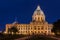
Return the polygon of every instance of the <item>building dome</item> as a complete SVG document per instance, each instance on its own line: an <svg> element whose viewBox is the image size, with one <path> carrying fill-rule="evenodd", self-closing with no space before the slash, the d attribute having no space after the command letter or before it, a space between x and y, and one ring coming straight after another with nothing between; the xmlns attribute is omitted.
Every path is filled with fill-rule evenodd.
<svg viewBox="0 0 60 40"><path fill-rule="evenodd" d="M44 13L41 9L39 5L38 5L36 10L35 10L33 15L32 18L33 21L45 21L45 17Z"/></svg>

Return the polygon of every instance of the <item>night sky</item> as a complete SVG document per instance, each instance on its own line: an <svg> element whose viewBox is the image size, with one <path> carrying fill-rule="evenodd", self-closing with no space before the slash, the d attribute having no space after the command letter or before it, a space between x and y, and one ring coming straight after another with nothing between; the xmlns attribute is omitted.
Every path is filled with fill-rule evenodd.
<svg viewBox="0 0 60 40"><path fill-rule="evenodd" d="M48 23L52 23L58 20L59 18L60 20L60 0L0 0L0 30L4 30L6 24L11 23L13 23L16 17L17 17L17 21L20 23L28 23L32 21L32 17L33 13L37 6L38 5L40 5L41 9L43 10L46 17L46 21L48 21Z"/></svg>

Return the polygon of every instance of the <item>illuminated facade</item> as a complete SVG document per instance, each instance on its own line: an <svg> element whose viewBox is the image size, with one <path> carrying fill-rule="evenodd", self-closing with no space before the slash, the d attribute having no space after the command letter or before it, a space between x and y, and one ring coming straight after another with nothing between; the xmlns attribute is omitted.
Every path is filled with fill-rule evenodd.
<svg viewBox="0 0 60 40"><path fill-rule="evenodd" d="M36 34L46 34L47 35L52 33L51 30L53 26L52 24L48 24L48 22L46 22L44 13L41 9L39 5L38 5L36 10L34 12L32 16L32 22L31 20L30 24L17 24L19 23L15 21L13 24L6 24L6 29L5 33L9 34L11 32L7 32L9 31L7 30L13 26L18 27L16 28L20 31L16 33L19 34L25 34L26 35L31 34L29 35Z"/></svg>

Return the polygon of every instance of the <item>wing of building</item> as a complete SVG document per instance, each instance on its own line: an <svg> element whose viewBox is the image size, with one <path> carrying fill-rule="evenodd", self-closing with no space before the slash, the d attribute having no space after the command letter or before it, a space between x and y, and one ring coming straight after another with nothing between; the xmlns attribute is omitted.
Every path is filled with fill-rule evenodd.
<svg viewBox="0 0 60 40"><path fill-rule="evenodd" d="M36 10L34 12L32 16L32 22L31 20L30 24L20 24L17 22L16 21L12 24L6 24L6 29L5 33L10 34L9 30L8 32L9 28L10 28L14 26L18 28L17 29L20 31L16 33L19 34L29 35L36 34L46 34L47 35L52 34L51 30L53 26L52 24L48 24L48 23L45 19L45 15L43 11L41 9L39 5L38 5Z"/></svg>

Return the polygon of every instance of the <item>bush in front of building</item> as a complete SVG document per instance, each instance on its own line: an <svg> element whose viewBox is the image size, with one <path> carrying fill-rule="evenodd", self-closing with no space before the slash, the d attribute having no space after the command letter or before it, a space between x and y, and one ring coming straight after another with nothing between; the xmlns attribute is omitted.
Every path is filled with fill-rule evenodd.
<svg viewBox="0 0 60 40"><path fill-rule="evenodd" d="M60 19L57 20L57 21L53 23L52 33L53 32L54 32L56 36L60 36Z"/></svg>
<svg viewBox="0 0 60 40"><path fill-rule="evenodd" d="M24 35L20 34L22 35L16 34L11 35L13 34L2 34L1 32L0 36L0 40L13 40L18 38L25 37L25 35Z"/></svg>

